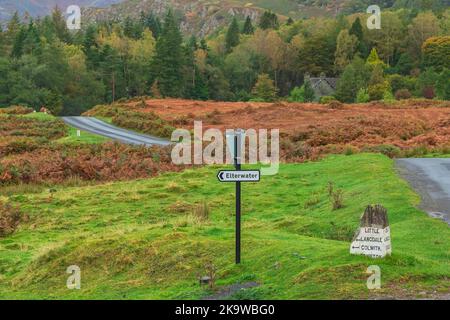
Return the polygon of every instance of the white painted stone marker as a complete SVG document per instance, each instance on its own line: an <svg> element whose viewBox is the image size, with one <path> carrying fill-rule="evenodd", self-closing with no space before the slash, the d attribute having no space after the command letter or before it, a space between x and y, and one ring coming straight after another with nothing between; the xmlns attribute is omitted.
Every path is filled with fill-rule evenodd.
<svg viewBox="0 0 450 320"><path fill-rule="evenodd" d="M81 131L79 130L77 130L77 137L80 137L81 135Z"/></svg>
<svg viewBox="0 0 450 320"><path fill-rule="evenodd" d="M350 247L350 254L361 255L365 255L374 258L382 258L392 253L390 233L390 229L386 209L380 205L374 206L376 207L368 206L361 218L360 227L354 237Z"/></svg>

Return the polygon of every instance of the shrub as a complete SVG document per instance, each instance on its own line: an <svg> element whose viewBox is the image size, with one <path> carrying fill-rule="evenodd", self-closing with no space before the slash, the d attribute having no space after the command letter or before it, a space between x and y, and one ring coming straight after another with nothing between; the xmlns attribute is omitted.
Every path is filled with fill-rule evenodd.
<svg viewBox="0 0 450 320"><path fill-rule="evenodd" d="M266 74L261 74L258 78L256 83L252 91L254 98L263 100L269 102L275 101L277 99L278 89L275 85L273 80Z"/></svg>
<svg viewBox="0 0 450 320"><path fill-rule="evenodd" d="M304 93L304 89L301 89L304 87L294 87L296 88L292 89L288 98L288 101L293 102L305 102Z"/></svg>
<svg viewBox="0 0 450 320"><path fill-rule="evenodd" d="M315 97L315 95L314 90L313 90L309 81L305 81L305 84L301 87L296 87L292 90L288 99L288 101L293 102L310 102L314 101Z"/></svg>
<svg viewBox="0 0 450 320"><path fill-rule="evenodd" d="M343 208L343 191L342 189L338 189L332 192L332 206L333 210L337 210Z"/></svg>
<svg viewBox="0 0 450 320"><path fill-rule="evenodd" d="M112 122L116 125L125 128L142 132L164 138L169 138L175 129L169 122L162 119L152 112L138 112L123 105L99 105L84 113L85 116L89 116L112 117ZM177 119L173 122L177 123Z"/></svg>
<svg viewBox="0 0 450 320"><path fill-rule="evenodd" d="M388 90L384 92L383 97L383 101L386 102L391 102L395 101L395 99L391 91L389 90Z"/></svg>
<svg viewBox="0 0 450 320"><path fill-rule="evenodd" d="M5 156L13 154L17 154L25 152L30 152L35 150L39 148L40 146L39 141L35 139L27 138L17 138L3 145L0 142L0 155Z"/></svg>
<svg viewBox="0 0 450 320"><path fill-rule="evenodd" d="M68 146L56 145L39 148L31 153L27 152L17 156L11 156L7 158L0 157L0 186L21 183L60 183L70 179L77 179L85 181L94 179L98 182L105 181L127 180L150 177L166 171L179 171L186 167L174 165L171 160L171 147L153 147L149 148L129 146L117 143L106 143L99 145Z"/></svg>
<svg viewBox="0 0 450 320"><path fill-rule="evenodd" d="M387 87L385 83L376 83L378 84L370 85L368 88L368 92L370 100L370 101L381 100L382 100L387 89Z"/></svg>
<svg viewBox="0 0 450 320"><path fill-rule="evenodd" d="M289 155L291 157L299 158L303 158L307 159L311 156L312 152L312 150L311 146L306 143L301 141L292 145L292 148Z"/></svg>
<svg viewBox="0 0 450 320"><path fill-rule="evenodd" d="M116 125L121 127L139 131L148 134L154 135L160 137L170 137L175 128L170 125L167 121L163 120L154 113L153 112L147 113L143 113L125 110L119 108L117 114L113 117L112 122Z"/></svg>
<svg viewBox="0 0 450 320"><path fill-rule="evenodd" d="M327 104L338 100L333 96L322 96L319 101L319 103L323 104Z"/></svg>
<svg viewBox="0 0 450 320"><path fill-rule="evenodd" d="M430 100L435 98L435 90L433 86L427 86L423 89L422 93L423 97Z"/></svg>
<svg viewBox="0 0 450 320"><path fill-rule="evenodd" d="M435 86L439 79L439 75L432 67L421 72L417 79L416 84L416 95L424 97L428 99L433 99L435 95Z"/></svg>
<svg viewBox="0 0 450 320"><path fill-rule="evenodd" d="M23 106L17 105L19 106L12 106L5 108L0 108L0 114L20 115L28 114L34 112L34 109Z"/></svg>
<svg viewBox="0 0 450 320"><path fill-rule="evenodd" d="M366 103L370 101L370 97L367 89L365 88L360 88L357 94L356 101L358 103Z"/></svg>
<svg viewBox="0 0 450 320"><path fill-rule="evenodd" d="M398 100L402 100L409 99L413 96L412 95L408 89L400 89L395 92L395 98Z"/></svg>
<svg viewBox="0 0 450 320"><path fill-rule="evenodd" d="M449 82L450 76L450 69L445 69L440 75L437 81L436 86L437 96L438 94L439 99L446 100L450 100L450 80Z"/></svg>
<svg viewBox="0 0 450 320"><path fill-rule="evenodd" d="M217 270L217 268L211 260L208 260L205 264L204 266L207 276L209 279L208 285L211 290L215 288L216 284Z"/></svg>
<svg viewBox="0 0 450 320"><path fill-rule="evenodd" d="M386 145L388 144L384 145L372 146L364 149L364 151L379 153L381 153L391 158L393 158L397 157L401 154L401 150L397 147L392 145Z"/></svg>
<svg viewBox="0 0 450 320"><path fill-rule="evenodd" d="M83 112L83 116L95 116L111 118L117 115L119 109L123 108L127 108L125 106L118 104L114 104L112 105L98 105L94 107L88 111L84 113Z"/></svg>
<svg viewBox="0 0 450 320"><path fill-rule="evenodd" d="M64 124L62 120L55 118L51 120L46 120L44 124L41 120L13 115L1 116L7 119L6 121L0 121L0 137L23 137L27 139L36 138L38 137L44 140L57 139L63 137L66 133L67 128Z"/></svg>
<svg viewBox="0 0 450 320"><path fill-rule="evenodd" d="M357 148L350 145L349 145L347 146L346 146L344 150L344 154L348 156L358 153L358 149Z"/></svg>
<svg viewBox="0 0 450 320"><path fill-rule="evenodd" d="M416 78L408 76L402 76L397 74L393 74L388 77L389 84L392 89L393 92L396 92L401 89L408 89L409 91L413 91L416 85Z"/></svg>
<svg viewBox="0 0 450 320"><path fill-rule="evenodd" d="M335 100L336 101L332 101L328 104L328 108L333 109L342 109L344 106L344 104L340 102Z"/></svg>
<svg viewBox="0 0 450 320"><path fill-rule="evenodd" d="M0 201L0 237L4 237L13 233L19 225L22 215L19 208L15 207L8 203L4 203Z"/></svg>
<svg viewBox="0 0 450 320"><path fill-rule="evenodd" d="M333 181L329 181L327 185L327 192L329 197L331 201L333 210L337 210L341 208L343 208L343 190L341 189L335 189L335 185Z"/></svg>

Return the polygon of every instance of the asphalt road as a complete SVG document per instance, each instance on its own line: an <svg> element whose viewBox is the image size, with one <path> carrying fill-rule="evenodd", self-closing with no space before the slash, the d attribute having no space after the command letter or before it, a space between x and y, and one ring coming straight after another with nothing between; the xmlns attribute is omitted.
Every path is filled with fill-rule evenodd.
<svg viewBox="0 0 450 320"><path fill-rule="evenodd" d="M429 159L398 159L396 163L401 176L406 179L415 190L421 195L422 201L420 208L428 213L433 217L442 219L450 225L450 159L443 159L431 158Z"/></svg>
<svg viewBox="0 0 450 320"><path fill-rule="evenodd" d="M95 118L87 117L62 117L62 120L67 124L78 129L91 133L106 137L126 144L151 146L155 145L164 146L168 145L172 142L157 137L141 134L114 126Z"/></svg>

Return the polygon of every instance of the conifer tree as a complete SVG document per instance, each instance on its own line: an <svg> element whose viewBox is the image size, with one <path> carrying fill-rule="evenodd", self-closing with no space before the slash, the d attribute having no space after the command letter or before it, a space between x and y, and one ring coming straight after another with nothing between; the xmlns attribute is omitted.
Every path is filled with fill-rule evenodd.
<svg viewBox="0 0 450 320"><path fill-rule="evenodd" d="M28 26L28 28L26 32L26 36L23 42L23 54L30 54L39 55L41 52L41 40L38 31L35 26L33 21L31 20Z"/></svg>
<svg viewBox="0 0 450 320"><path fill-rule="evenodd" d="M67 28L67 25L66 20L58 6L57 6L53 9L52 16L52 21L55 32L57 37L62 41L66 42L70 42L70 34Z"/></svg>
<svg viewBox="0 0 450 320"><path fill-rule="evenodd" d="M236 47L239 43L239 28L238 23L236 18L234 17L228 29L226 36L226 51L227 53L231 52L232 48Z"/></svg>
<svg viewBox="0 0 450 320"><path fill-rule="evenodd" d="M357 39L357 51L361 56L366 57L368 52L367 53L368 50L364 39L363 28L359 17L357 17L355 21L353 23L349 31L349 34L355 36Z"/></svg>
<svg viewBox="0 0 450 320"><path fill-rule="evenodd" d="M9 21L6 28L7 29L4 34L4 43L6 52L11 53L12 48L15 42L17 36L21 29L20 19L17 10Z"/></svg>
<svg viewBox="0 0 450 320"><path fill-rule="evenodd" d="M243 27L242 33L245 34L249 35L254 33L254 26L253 26L251 18L248 16L247 15L245 23Z"/></svg>
<svg viewBox="0 0 450 320"><path fill-rule="evenodd" d="M259 24L259 27L264 30L272 28L273 29L278 29L279 25L278 16L274 13L270 11L265 11L261 17Z"/></svg>
<svg viewBox="0 0 450 320"><path fill-rule="evenodd" d="M18 32L12 44L12 47L11 56L15 58L19 58L21 57L23 53L24 43L27 36L27 32L25 27L23 25Z"/></svg>
<svg viewBox="0 0 450 320"><path fill-rule="evenodd" d="M154 37L156 39L160 36L162 28L161 21L159 17L154 15L152 12L146 15L142 12L141 15L141 21L144 26L145 27L151 30Z"/></svg>
<svg viewBox="0 0 450 320"><path fill-rule="evenodd" d="M174 16L172 10L168 10L165 19L162 32L156 43L156 55L154 61L154 67L157 80L158 79L160 91L163 96L176 97L182 96L183 86L182 69L183 63L182 36Z"/></svg>

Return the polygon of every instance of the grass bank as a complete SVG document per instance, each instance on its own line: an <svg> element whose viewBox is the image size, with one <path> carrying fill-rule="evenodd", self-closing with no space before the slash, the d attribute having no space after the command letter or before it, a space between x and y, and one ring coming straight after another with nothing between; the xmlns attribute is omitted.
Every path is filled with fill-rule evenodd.
<svg viewBox="0 0 450 320"><path fill-rule="evenodd" d="M444 222L430 218L415 208L420 199L397 175L389 158L375 154L359 154L348 156L331 156L320 162L282 165L278 175L263 178L260 183L243 185L243 264L234 266L234 184L220 184L216 179L217 167L208 167L176 173L168 173L154 179L123 182L75 188L62 188L51 194L47 192L35 194L10 196L9 200L18 205L29 217L13 235L0 239L0 298L99 299L194 299L208 296L212 292L198 285L198 276L208 273L207 265L212 263L216 269L217 289L236 283L257 282L258 287L241 291L228 298L251 299L338 299L367 298L379 295L419 297L421 292L449 292L450 262L450 230ZM373 203L383 204L388 210L392 233L393 256L382 260L349 255L350 242L365 206ZM366 289L367 266L379 264L382 274L382 289L375 293ZM344 208L332 211L327 189L329 180L344 191ZM68 290L66 268L78 264L82 273L82 290ZM209 215L199 208L208 205Z"/></svg>

